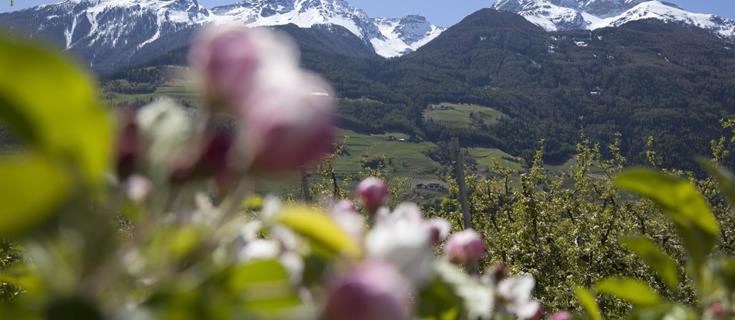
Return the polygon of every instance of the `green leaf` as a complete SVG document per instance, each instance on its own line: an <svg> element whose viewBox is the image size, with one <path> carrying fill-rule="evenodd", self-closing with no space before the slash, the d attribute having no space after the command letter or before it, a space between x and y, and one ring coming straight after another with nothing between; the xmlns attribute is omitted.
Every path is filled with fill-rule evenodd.
<svg viewBox="0 0 735 320"><path fill-rule="evenodd" d="M676 226L678 233L683 240L686 249L698 273L700 273L707 257L715 245L719 232L719 226L707 203L695 187L689 181L669 175L645 169L632 169L621 174L616 180L616 186L649 198L662 207Z"/></svg>
<svg viewBox="0 0 735 320"><path fill-rule="evenodd" d="M695 313L691 310L684 306L666 303L662 303L660 304L636 308L632 311L628 318L632 320L658 320L662 319L673 320L694 320L698 319Z"/></svg>
<svg viewBox="0 0 735 320"><path fill-rule="evenodd" d="M425 285L419 292L419 304L417 308L417 315L422 319L433 319L437 320L450 319L458 319L460 314L461 308L463 301L456 293L454 288L439 275L435 275L428 284Z"/></svg>
<svg viewBox="0 0 735 320"><path fill-rule="evenodd" d="M352 257L357 257L361 254L360 249L348 235L327 215L317 210L303 206L293 206L284 209L278 217L277 222L286 226L298 234L311 241L315 244L334 253L343 254Z"/></svg>
<svg viewBox="0 0 735 320"><path fill-rule="evenodd" d="M0 158L0 176L3 180L0 184L0 236L13 236L21 234L36 225L42 222L54 213L63 203L67 198L71 189L71 178L67 173L54 163L49 162L46 158L33 154L26 154L4 159Z"/></svg>
<svg viewBox="0 0 735 320"><path fill-rule="evenodd" d="M626 278L619 278L614 277L610 278L607 278L597 283L595 287L597 291L604 293L609 294L637 305L653 305L659 303L661 299L658 294L645 283L639 280Z"/></svg>
<svg viewBox="0 0 735 320"><path fill-rule="evenodd" d="M598 306L592 293L586 289L582 287L576 287L575 290L575 294L580 303L588 314L593 320L603 320Z"/></svg>
<svg viewBox="0 0 735 320"><path fill-rule="evenodd" d="M298 306L301 303L295 289L289 281L289 275L287 270L276 260L257 260L237 267L233 270L229 278L228 285L231 290L241 297L245 304L246 309L253 312L273 313Z"/></svg>
<svg viewBox="0 0 735 320"><path fill-rule="evenodd" d="M94 183L101 182L110 165L112 151L111 147L113 136L111 118L106 110L99 105L94 84L87 75L72 63L56 54L54 49L44 49L34 45L14 41L0 35L0 117L0 121L18 136L28 149L37 151L49 157L74 164L88 181Z"/></svg>
<svg viewBox="0 0 735 320"><path fill-rule="evenodd" d="M622 244L628 249L632 251L656 272L667 285L673 289L677 288L679 282L678 273L678 268L676 262L670 257L659 249L653 241L644 237L627 237L621 240Z"/></svg>

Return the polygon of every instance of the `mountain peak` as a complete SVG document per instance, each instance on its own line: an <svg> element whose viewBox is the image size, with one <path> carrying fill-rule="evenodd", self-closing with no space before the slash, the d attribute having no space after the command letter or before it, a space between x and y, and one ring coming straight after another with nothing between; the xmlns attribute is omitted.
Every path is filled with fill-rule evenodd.
<svg viewBox="0 0 735 320"><path fill-rule="evenodd" d="M735 21L718 17L710 14L691 13L671 3L655 0L499 0L491 7L497 10L516 13L548 31L557 31L581 29L593 30L606 27L615 27L633 21L649 19L659 20L668 23L683 23L709 30L723 37L735 37Z"/></svg>
<svg viewBox="0 0 735 320"><path fill-rule="evenodd" d="M355 8L343 0L250 0L241 3L213 8L214 15L209 20L214 23L244 22L252 26L269 26L293 24L302 28L310 28L316 25L335 25L343 27L373 47L376 53L385 57L395 57L415 50L438 35L444 29L431 24L425 17L417 15L411 15L401 18L370 18L363 10Z"/></svg>
<svg viewBox="0 0 735 320"><path fill-rule="evenodd" d="M295 25L301 28L317 27L334 32L342 33L344 28L364 43L366 51L371 55L375 52L385 57L395 57L415 50L438 35L444 29L431 24L425 17L414 15L393 19L371 18L362 10L354 7L344 0L245 0L232 4L209 9L202 6L195 0L68 0L9 13L0 13L0 22L11 30L34 37L39 36L83 57L95 70L110 70L133 61L149 59L164 50L182 46L188 42L197 29L206 24L241 24L253 27Z"/></svg>

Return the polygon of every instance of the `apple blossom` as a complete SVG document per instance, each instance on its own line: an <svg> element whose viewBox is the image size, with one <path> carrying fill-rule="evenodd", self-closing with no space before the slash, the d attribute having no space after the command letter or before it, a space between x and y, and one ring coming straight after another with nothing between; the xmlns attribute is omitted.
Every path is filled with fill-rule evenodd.
<svg viewBox="0 0 735 320"><path fill-rule="evenodd" d="M542 311L541 304L532 298L532 292L536 283L532 275L522 275L504 279L499 282L497 288L497 294L506 301L505 307L507 311L521 319L540 319Z"/></svg>
<svg viewBox="0 0 735 320"><path fill-rule="evenodd" d="M346 319L361 320L406 320L411 318L411 286L395 268L390 264L378 262L368 262L357 267L353 270L337 284L331 292L324 311L323 320L342 320Z"/></svg>
<svg viewBox="0 0 735 320"><path fill-rule="evenodd" d="M485 244L480 234L473 230L469 229L450 235L445 246L445 253L451 262L459 264L464 264L477 262L485 252Z"/></svg>
<svg viewBox="0 0 735 320"><path fill-rule="evenodd" d="M249 99L244 133L249 148L248 152L251 159L250 171L261 173L277 173L295 169L313 163L332 148L335 102L331 87L320 78L312 74L305 73L294 75L299 81L286 81L280 85L262 88Z"/></svg>
<svg viewBox="0 0 735 320"><path fill-rule="evenodd" d="M432 248L431 234L429 230L429 224L421 218L420 210L418 216L407 213L412 211L411 205L400 205L394 212L381 219L376 220L374 227L369 231L365 239L365 248L368 257L375 260L385 261L393 264L409 279L415 283L421 284L431 275L434 256Z"/></svg>
<svg viewBox="0 0 735 320"><path fill-rule="evenodd" d="M235 110L246 97L254 84L262 53L258 49L255 43L257 36L246 27L222 27L210 28L194 41L189 54L190 65L201 76L205 91L205 95L209 105L219 109Z"/></svg>
<svg viewBox="0 0 735 320"><path fill-rule="evenodd" d="M552 314L549 318L549 320L570 320L572 319L572 315L569 312L563 311Z"/></svg>
<svg viewBox="0 0 735 320"><path fill-rule="evenodd" d="M444 240L448 237L451 230L451 223L444 219L440 218L433 218L428 221L430 234L432 243L435 245Z"/></svg>
<svg viewBox="0 0 735 320"><path fill-rule="evenodd" d="M383 180L375 177L368 177L359 183L356 189L356 193L365 208L372 213L380 207L388 198L388 192L387 187Z"/></svg>

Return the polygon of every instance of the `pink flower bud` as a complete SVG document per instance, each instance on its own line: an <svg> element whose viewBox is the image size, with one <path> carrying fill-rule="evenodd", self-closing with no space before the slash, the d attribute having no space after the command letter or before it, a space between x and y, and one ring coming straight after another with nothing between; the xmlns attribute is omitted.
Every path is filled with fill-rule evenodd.
<svg viewBox="0 0 735 320"><path fill-rule="evenodd" d="M387 187L381 179L374 177L368 177L359 183L357 187L356 192L362 203L368 211L373 212L379 208L387 199L388 195Z"/></svg>
<svg viewBox="0 0 735 320"><path fill-rule="evenodd" d="M470 229L469 229L450 235L447 243L445 247L445 253L451 262L459 264L463 264L475 262L479 260L485 252L485 244L480 234Z"/></svg>
<svg viewBox="0 0 735 320"><path fill-rule="evenodd" d="M570 320L572 319L572 315L569 312L563 311L555 313L549 317L549 320Z"/></svg>
<svg viewBox="0 0 735 320"><path fill-rule="evenodd" d="M451 230L451 224L447 220L440 218L433 218L428 221L429 226L429 230L432 243L435 245L446 239L448 237Z"/></svg>
<svg viewBox="0 0 735 320"><path fill-rule="evenodd" d="M201 77L203 83L207 101L213 108L234 111L248 95L255 82L255 78L261 59L253 34L247 27L220 27L207 30L193 43L189 56L191 66Z"/></svg>
<svg viewBox="0 0 735 320"><path fill-rule="evenodd" d="M708 307L706 312L714 318L716 319L718 318L722 318L725 314L725 308L724 308L722 303L720 302L714 302Z"/></svg>
<svg viewBox="0 0 735 320"><path fill-rule="evenodd" d="M224 175L230 171L228 160L230 149L232 148L234 141L233 133L225 130L216 130L206 141L198 155L191 161L184 162L172 173L172 182L177 183L185 180L202 178L215 177L219 180L225 180Z"/></svg>
<svg viewBox="0 0 735 320"><path fill-rule="evenodd" d="M151 182L145 177L141 175L133 175L128 178L126 185L126 191L128 198L134 202L139 203L143 202L147 199L151 192L153 187Z"/></svg>
<svg viewBox="0 0 735 320"><path fill-rule="evenodd" d="M140 155L139 138L139 127L136 121L136 110L130 106L120 110L121 125L118 139L117 150L117 174L120 179L124 180L131 176L135 172Z"/></svg>
<svg viewBox="0 0 735 320"><path fill-rule="evenodd" d="M410 319L411 301L410 303L411 288L409 284L394 267L389 264L372 262L356 268L333 289L324 311L324 320L342 320L346 319L363 320L397 320Z"/></svg>
<svg viewBox="0 0 735 320"><path fill-rule="evenodd" d="M254 172L265 173L263 172L276 173L296 169L303 166L312 164L332 149L335 101L330 86L317 76L303 73L295 73L290 81L276 85L262 87L249 99L247 114L245 118L245 133L249 144L251 161L250 170Z"/></svg>
<svg viewBox="0 0 735 320"><path fill-rule="evenodd" d="M335 214L350 213L357 213L357 208L353 202L349 200L340 200L334 204L332 208L332 212Z"/></svg>

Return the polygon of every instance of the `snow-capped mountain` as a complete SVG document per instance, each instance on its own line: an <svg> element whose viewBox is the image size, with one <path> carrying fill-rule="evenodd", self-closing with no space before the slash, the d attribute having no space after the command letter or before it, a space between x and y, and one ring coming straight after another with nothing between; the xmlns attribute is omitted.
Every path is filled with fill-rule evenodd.
<svg viewBox="0 0 735 320"><path fill-rule="evenodd" d="M513 0L497 0L492 7L497 10L517 13L529 21L548 31L559 31L579 29L593 30L606 27L615 27L633 21L649 19L654 19L669 23L683 23L709 30L723 37L730 38L735 37L735 21L710 14L695 13L684 10L673 4L655 0Z"/></svg>
<svg viewBox="0 0 735 320"><path fill-rule="evenodd" d="M182 41L188 41L198 24L209 17L209 11L201 6L194 0L69 0L60 3L45 5L15 12L0 14L0 24L20 34L43 39L74 53L96 70L112 70L118 65L123 65L152 58L161 52L181 46Z"/></svg>
<svg viewBox="0 0 735 320"><path fill-rule="evenodd" d="M212 8L213 16L208 20L216 23L241 21L253 26L266 26L283 25L291 23L303 28L309 28L315 25L334 25L343 27L372 46L377 54L386 57L396 57L415 50L440 34L444 29L431 24L424 17L412 15L402 18L371 18L362 10L353 7L343 0L249 0L236 4Z"/></svg>
<svg viewBox="0 0 735 320"><path fill-rule="evenodd" d="M335 26L344 28L364 42L368 48L372 47L376 53L385 57L395 57L415 50L438 35L443 29L433 25L420 16L409 16L397 19L371 18L363 11L353 7L343 0L246 0L235 4L209 9L202 6L195 0L68 0L59 3L44 5L20 11L0 14L0 24L22 34L45 39L81 57L94 69L108 71L122 65L142 62L166 51L186 45L197 28L207 24L240 23L250 26L277 26L294 24L304 29L319 26L322 30Z"/></svg>
<svg viewBox="0 0 735 320"><path fill-rule="evenodd" d="M403 18L394 19L386 18L377 18L372 20L377 26L381 36L375 37L369 40L373 47L378 54L385 57L393 57L402 55L408 52L414 51L432 40L445 30L444 28L438 27L427 21L425 17L416 15L410 15Z"/></svg>

